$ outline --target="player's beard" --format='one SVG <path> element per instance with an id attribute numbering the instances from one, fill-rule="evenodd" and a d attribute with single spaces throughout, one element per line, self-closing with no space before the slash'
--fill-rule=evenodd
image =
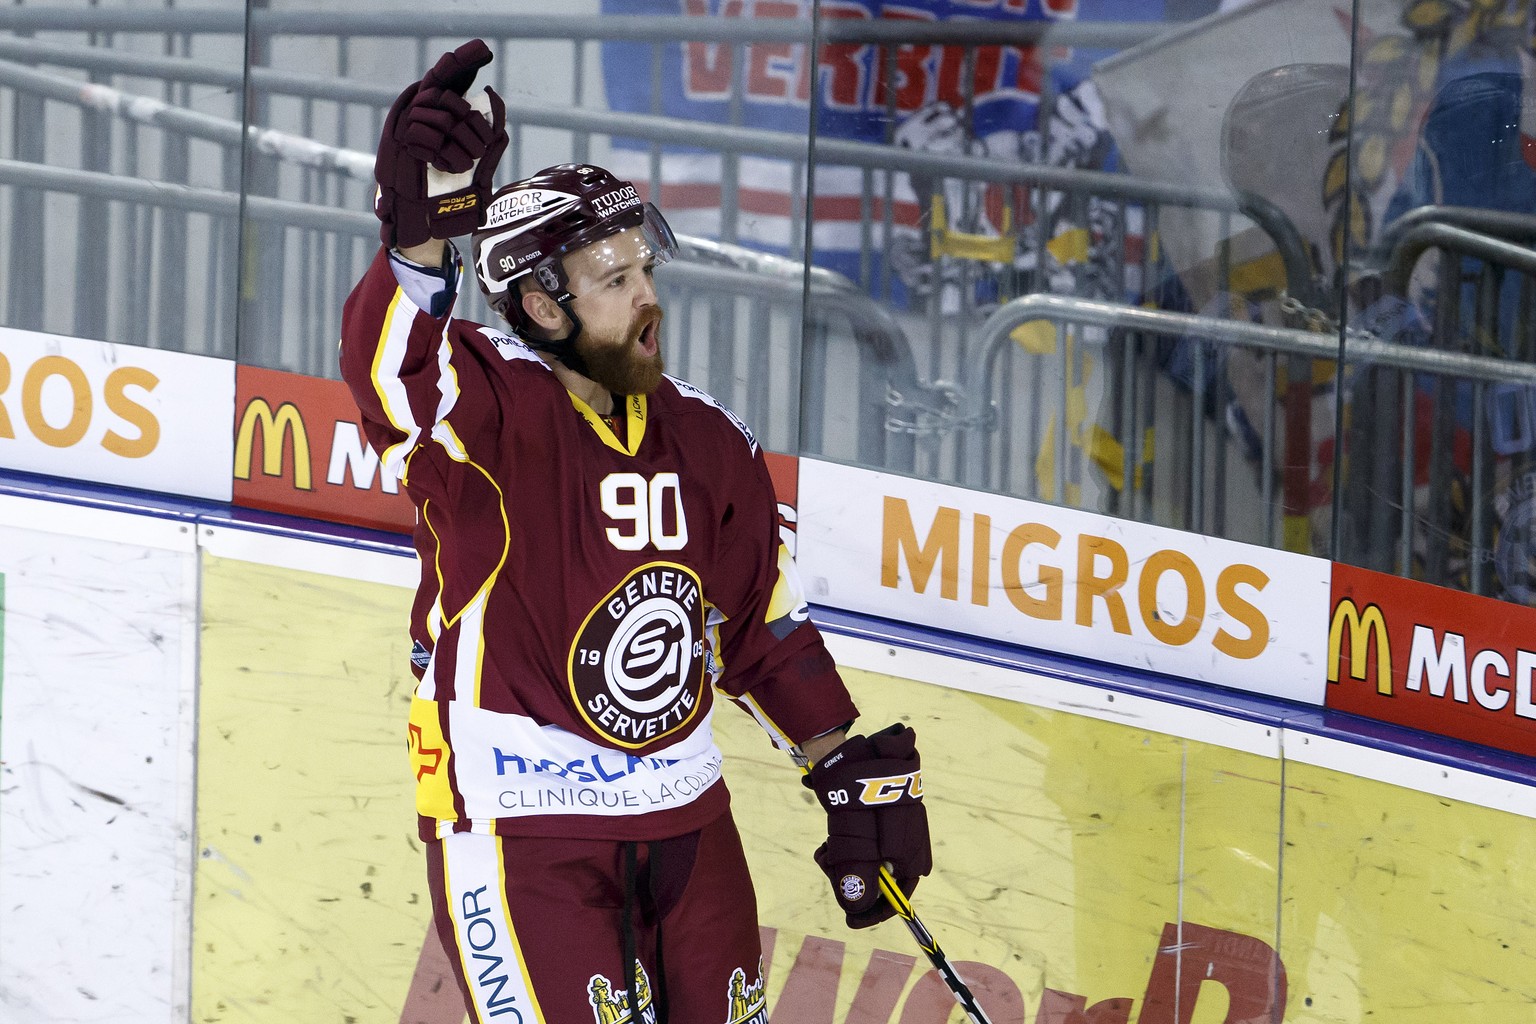
<path id="1" fill-rule="evenodd" d="M 620 336 L 606 336 L 584 329 L 576 344 L 576 351 L 586 363 L 588 377 L 611 392 L 622 395 L 648 394 L 658 386 L 665 368 L 660 341 L 660 331 L 663 314 L 659 306 L 651 306 L 643 310 Z M 642 346 L 642 337 L 654 341 L 655 353 L 647 353 Z"/>

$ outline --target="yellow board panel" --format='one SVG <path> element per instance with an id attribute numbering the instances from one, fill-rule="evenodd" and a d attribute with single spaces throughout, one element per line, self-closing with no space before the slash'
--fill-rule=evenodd
<path id="1" fill-rule="evenodd" d="M 1282 814 L 1282 762 L 1277 759 L 1194 742 L 1184 744 L 1184 823 L 1181 913 L 1183 921 L 1220 930 L 1221 936 L 1208 935 L 1207 960 L 1178 964 L 1179 976 L 1192 982 L 1193 992 L 1178 985 L 1176 1003 L 1193 999 L 1192 1024 L 1221 1024 L 1229 1007 L 1240 1012 L 1232 1020 L 1257 1019 L 1270 1024 L 1273 1010 L 1288 1006 L 1284 966 L 1278 961 L 1277 894 L 1282 852 L 1277 826 Z M 1186 933 L 1179 938 L 1187 945 L 1198 938 Z M 1304 1020 L 1287 1011 L 1284 1020 Z"/>
<path id="2" fill-rule="evenodd" d="M 1536 826 L 1527 818 L 1290 761 L 1287 766 L 1282 957 L 1292 969 L 1293 1019 L 1344 1024 L 1373 1019 L 1394 1024 L 1428 1024 L 1454 1020 L 1490 1024 L 1526 1024 L 1536 1018 L 1536 945 L 1530 940 L 1536 923 Z"/>
<path id="3" fill-rule="evenodd" d="M 1266 1022 L 1278 993 L 1272 990 L 1279 776 L 1278 761 L 1127 726 L 865 672 L 845 673 L 866 715 L 859 728 L 878 728 L 901 717 L 919 731 L 937 871 L 918 888 L 913 903 L 996 1023 L 1109 1024 L 1139 1019 L 1145 1023 L 1221 1024 L 1229 1007 L 1262 1009 Z M 752 723 L 730 716 L 719 723 L 737 811 L 758 881 L 762 918 L 774 941 L 769 972 L 770 1004 L 781 1019 L 809 1024 L 880 1021 L 920 1024 L 961 1018 L 898 921 L 852 933 L 833 909 L 825 881 L 810 860 L 822 823 L 807 793 L 785 786 L 780 756 L 764 749 Z"/>
<path id="4" fill-rule="evenodd" d="M 1474 1018 L 1481 1024 L 1529 1020 L 1536 996 L 1529 930 L 1536 885 L 1520 868 L 1536 856 L 1529 820 L 1327 770 L 1172 737 L 1140 727 L 949 690 L 891 675 L 847 670 L 867 730 L 906 719 L 920 735 L 938 871 L 918 888 L 913 903 L 999 1024 L 1227 1024 L 1385 1020 L 1400 1024 Z M 402 734 L 412 685 L 405 658 L 406 590 L 204 556 L 198 805 L 199 859 L 194 922 L 193 1021 L 460 1023 L 463 1011 L 426 925 L 430 917 Z M 939 1024 L 961 1018 L 898 921 L 857 932 L 846 929 L 809 854 L 822 839 L 823 818 L 791 766 L 748 717 L 724 706 L 716 719 L 737 815 L 757 880 L 775 1019 L 788 1024 Z"/>
<path id="5" fill-rule="evenodd" d="M 204 556 L 197 812 L 199 859 L 194 910 L 193 1021 L 338 1022 L 397 1021 L 419 958 L 430 910 L 422 855 L 414 836 L 414 814 L 403 733 L 412 685 L 403 640 L 409 605 L 408 590 Z"/>

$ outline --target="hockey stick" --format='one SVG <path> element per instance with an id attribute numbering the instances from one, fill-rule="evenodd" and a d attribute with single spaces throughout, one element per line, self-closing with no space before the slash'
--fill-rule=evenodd
<path id="1" fill-rule="evenodd" d="M 937 971 L 972 1024 L 993 1024 L 977 1003 L 970 989 L 958 975 L 935 939 L 917 916 L 910 902 L 886 867 L 882 866 L 879 879 L 882 893 L 904 923 L 932 966 Z"/>

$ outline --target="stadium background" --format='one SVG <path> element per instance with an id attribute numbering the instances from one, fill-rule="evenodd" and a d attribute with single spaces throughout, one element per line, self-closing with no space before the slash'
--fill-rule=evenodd
<path id="1" fill-rule="evenodd" d="M 516 131 L 503 178 L 568 157 L 613 163 L 657 195 L 689 243 L 667 286 L 675 365 L 742 411 L 777 451 L 781 506 L 824 626 L 871 721 L 909 716 L 924 738 L 941 866 L 917 904 L 997 1021 L 1190 1022 L 1525 1019 L 1531 1000 L 1524 864 L 1533 800 L 1530 624 L 1532 196 L 1522 98 L 1530 67 L 1530 4 L 1266 0 L 1218 11 L 1208 4 L 703 0 L 356 11 L 335 3 L 28 3 L 0 15 L 0 706 L 0 1002 L 6 1020 L 461 1020 L 427 929 L 399 725 L 409 688 L 400 636 L 412 571 L 401 536 L 411 512 L 364 447 L 331 365 L 338 301 L 373 244 L 367 180 L 379 112 L 412 69 L 471 33 L 492 39 Z M 771 1002 L 781 1020 L 941 1022 L 951 1005 L 897 926 L 849 934 L 827 910 L 805 795 L 744 718 L 719 725 L 763 906 Z"/>

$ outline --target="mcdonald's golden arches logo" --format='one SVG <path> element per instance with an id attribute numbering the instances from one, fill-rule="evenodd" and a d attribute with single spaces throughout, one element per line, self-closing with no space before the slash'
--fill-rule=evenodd
<path id="1" fill-rule="evenodd" d="M 1347 628 L 1349 641 L 1349 677 L 1358 681 L 1366 681 L 1369 671 L 1369 655 L 1374 648 L 1376 667 L 1376 690 L 1381 696 L 1393 697 L 1393 685 L 1391 644 L 1384 616 L 1378 604 L 1369 604 L 1362 610 L 1352 598 L 1344 597 L 1336 603 L 1330 624 L 1328 654 L 1328 683 L 1339 683 L 1343 641 Z"/>
<path id="2" fill-rule="evenodd" d="M 293 484 L 299 490 L 312 491 L 310 447 L 304 422 L 298 407 L 290 402 L 283 402 L 275 411 L 265 399 L 258 397 L 252 399 L 245 408 L 237 433 L 234 472 L 235 479 L 249 480 L 251 476 L 256 427 L 260 426 L 262 446 L 262 474 L 280 478 L 283 474 L 283 456 L 285 444 L 291 434 L 294 457 Z"/>

